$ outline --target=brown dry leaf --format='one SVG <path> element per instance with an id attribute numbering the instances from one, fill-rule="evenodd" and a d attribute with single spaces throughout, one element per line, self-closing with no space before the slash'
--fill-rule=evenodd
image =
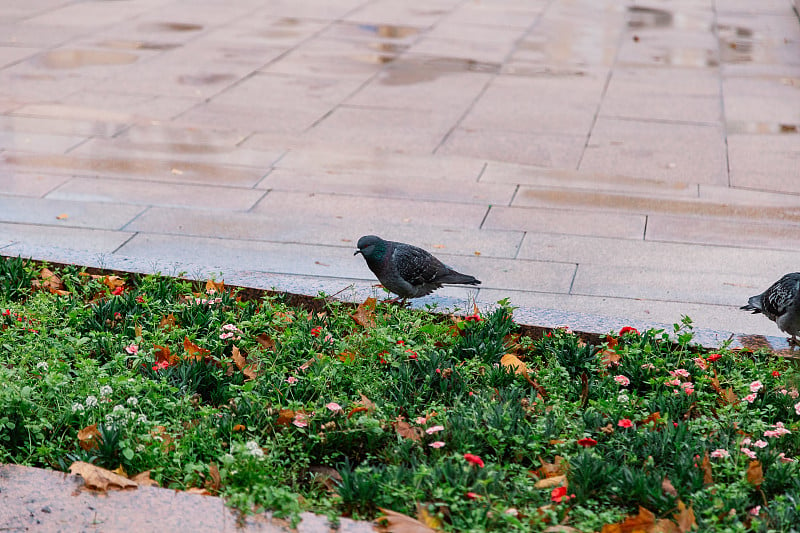
<path id="1" fill-rule="evenodd" d="M 658 426 L 658 422 L 661 418 L 660 416 L 660 412 L 656 412 L 652 413 L 645 418 L 640 421 L 637 421 L 636 424 L 638 426 L 644 426 L 644 425 L 652 422 L 654 430 Z"/>
<path id="2" fill-rule="evenodd" d="M 351 316 L 355 322 L 365 328 L 374 328 L 376 324 L 374 315 L 377 301 L 376 298 L 369 297 L 357 307 L 356 311 Z"/>
<path id="3" fill-rule="evenodd" d="M 356 358 L 356 354 L 352 352 L 345 351 L 337 355 L 337 358 L 341 361 L 346 363 L 347 362 L 353 362 Z"/>
<path id="4" fill-rule="evenodd" d="M 150 470 L 149 470 L 138 473 L 130 479 L 136 483 L 140 486 L 149 486 L 160 487 L 157 481 L 150 479 Z"/>
<path id="5" fill-rule="evenodd" d="M 338 471 L 332 467 L 319 465 L 312 465 L 308 470 L 315 475 L 314 480 L 315 481 L 321 484 L 330 492 L 336 492 L 337 488 L 337 482 L 341 482 L 342 478 Z"/>
<path id="6" fill-rule="evenodd" d="M 522 375 L 526 377 L 528 376 L 526 364 L 516 356 L 512 354 L 508 353 L 501 358 L 500 363 L 503 367 L 512 368 L 515 374 Z"/>
<path id="7" fill-rule="evenodd" d="M 200 347 L 189 340 L 188 336 L 185 336 L 184 343 L 184 349 L 187 355 L 186 359 L 192 359 L 196 361 L 203 361 L 210 353 L 210 351 L 206 349 Z"/>
<path id="8" fill-rule="evenodd" d="M 618 366 L 620 361 L 620 356 L 616 351 L 606 349 L 600 354 L 602 362 L 606 368 L 613 366 Z"/>
<path id="9" fill-rule="evenodd" d="M 248 363 L 247 357 L 242 354 L 237 346 L 233 346 L 232 351 L 232 358 L 237 368 L 242 371 L 247 381 L 254 379 L 259 375 L 256 369 L 255 363 Z"/>
<path id="10" fill-rule="evenodd" d="M 103 276 L 102 281 L 109 289 L 113 290 L 119 287 L 123 287 L 125 285 L 125 281 L 121 278 L 117 276 L 110 275 L 108 276 Z"/>
<path id="11" fill-rule="evenodd" d="M 262 333 L 256 337 L 256 340 L 261 347 L 265 350 L 275 350 L 276 346 L 275 342 L 270 336 L 265 333 Z"/>
<path id="12" fill-rule="evenodd" d="M 550 477 L 546 477 L 535 482 L 534 487 L 538 489 L 552 488 L 564 485 L 566 485 L 566 475 L 557 475 Z"/>
<path id="13" fill-rule="evenodd" d="M 100 433 L 97 429 L 97 424 L 93 424 L 78 431 L 77 437 L 78 437 L 80 447 L 84 450 L 88 451 L 98 447 L 98 444 L 101 439 Z"/>
<path id="14" fill-rule="evenodd" d="M 365 407 L 355 407 L 348 413 L 347 418 L 351 418 L 354 414 L 356 414 L 360 412 L 366 412 L 369 410 Z"/>
<path id="15" fill-rule="evenodd" d="M 208 294 L 217 293 L 222 293 L 224 290 L 224 280 L 217 282 L 211 280 L 207 280 L 206 285 L 206 291 Z"/>
<path id="16" fill-rule="evenodd" d="M 142 337 L 142 326 L 138 324 L 135 327 L 135 337 L 139 339 L 143 338 Z"/>
<path id="17" fill-rule="evenodd" d="M 66 290 L 62 280 L 54 272 L 44 267 L 40 273 L 42 281 L 40 285 L 41 287 L 45 288 L 54 294 L 65 295 L 70 294 Z"/>
<path id="18" fill-rule="evenodd" d="M 123 477 L 128 478 L 129 478 L 128 474 L 127 473 L 122 465 L 119 466 L 119 467 L 111 471 L 114 473 Z"/>
<path id="19" fill-rule="evenodd" d="M 751 484 L 757 487 L 761 485 L 764 480 L 762 464 L 757 460 L 749 461 L 748 468 L 746 473 L 747 481 Z"/>
<path id="20" fill-rule="evenodd" d="M 169 331 L 176 326 L 176 320 L 174 315 L 171 312 L 169 315 L 163 316 L 159 322 L 159 327 L 164 329 L 167 331 Z"/>
<path id="21" fill-rule="evenodd" d="M 173 437 L 168 434 L 165 426 L 160 425 L 155 427 L 150 431 L 150 435 L 156 440 L 161 441 L 161 447 L 163 451 L 168 452 L 174 450 Z"/>
<path id="22" fill-rule="evenodd" d="M 379 531 L 394 533 L 427 533 L 436 531 L 418 520 L 403 514 L 392 511 L 387 509 L 379 508 L 381 512 L 385 515 L 380 517 L 376 520 L 379 524 Z"/>
<path id="23" fill-rule="evenodd" d="M 110 489 L 119 490 L 137 487 L 137 483 L 127 478 L 108 470 L 86 462 L 76 461 L 71 464 L 69 469 L 72 474 L 80 475 L 83 479 L 86 487 L 90 489 L 105 491 Z"/>
<path id="24" fill-rule="evenodd" d="M 653 527 L 647 533 L 682 533 L 678 525 L 674 522 L 670 520 L 664 518 L 657 520 Z"/>
<path id="25" fill-rule="evenodd" d="M 672 496 L 677 497 L 678 493 L 674 486 L 669 479 L 665 477 L 662 481 L 661 487 L 663 492 Z"/>
<path id="26" fill-rule="evenodd" d="M 687 507 L 680 499 L 677 503 L 678 511 L 673 516 L 674 519 L 680 533 L 686 533 L 698 527 L 693 510 L 692 506 Z"/>
<path id="27" fill-rule="evenodd" d="M 353 403 L 358 404 L 363 406 L 368 412 L 372 412 L 375 408 L 375 404 L 370 400 L 362 393 L 359 393 L 361 399 Z"/>
<path id="28" fill-rule="evenodd" d="M 154 345 L 154 349 L 155 361 L 156 364 L 164 362 L 171 366 L 178 363 L 179 359 L 176 355 L 172 355 L 170 351 L 169 347 L 157 345 Z"/>
<path id="29" fill-rule="evenodd" d="M 709 453 L 706 451 L 702 460 L 701 467 L 703 472 L 703 476 L 704 484 L 713 484 L 713 477 L 712 470 Z"/>
<path id="30" fill-rule="evenodd" d="M 407 422 L 402 420 L 396 422 L 393 424 L 395 428 L 397 434 L 403 438 L 411 439 L 412 440 L 418 442 L 422 440 L 423 431 L 420 427 L 412 426 Z"/>
<path id="31" fill-rule="evenodd" d="M 738 402 L 738 399 L 732 388 L 721 389 L 720 383 L 716 375 L 711 379 L 712 388 L 720 395 L 723 405 L 728 404 L 734 404 Z"/>
<path id="32" fill-rule="evenodd" d="M 279 416 L 276 422 L 277 425 L 287 425 L 291 424 L 294 419 L 295 415 L 295 411 L 290 409 L 281 409 L 279 412 Z"/>
<path id="33" fill-rule="evenodd" d="M 245 431 L 246 430 L 246 426 L 242 424 L 237 424 L 233 426 L 232 431 L 237 432 Z"/>
<path id="34" fill-rule="evenodd" d="M 218 492 L 221 485 L 221 478 L 219 470 L 217 465 L 213 462 L 209 464 L 209 475 L 211 479 L 211 484 L 207 483 L 207 488 L 214 492 Z"/>
<path id="35" fill-rule="evenodd" d="M 543 533 L 582 533 L 581 531 L 573 527 L 564 525 L 552 525 L 554 526 L 549 526 L 543 530 Z"/>
<path id="36" fill-rule="evenodd" d="M 546 477 L 551 477 L 560 475 L 565 473 L 565 468 L 566 464 L 562 456 L 556 455 L 554 458 L 554 462 L 550 463 L 540 457 L 539 458 L 540 462 L 542 465 L 539 471 Z"/>
<path id="37" fill-rule="evenodd" d="M 191 487 L 187 489 L 184 492 L 191 494 L 198 494 L 204 496 L 210 496 L 212 495 L 209 491 L 204 488 L 198 487 Z"/>
<path id="38" fill-rule="evenodd" d="M 311 367 L 315 360 L 313 357 L 312 359 L 310 359 L 304 363 L 299 368 L 299 370 L 304 371 Z"/>
<path id="39" fill-rule="evenodd" d="M 638 515 L 628 517 L 621 523 L 604 525 L 601 531 L 603 533 L 649 533 L 656 524 L 655 515 L 648 510 L 640 506 Z"/>
<path id="40" fill-rule="evenodd" d="M 426 526 L 435 530 L 442 530 L 442 520 L 438 517 L 430 513 L 427 505 L 417 502 L 416 506 L 417 512 L 417 519 L 421 522 Z"/>

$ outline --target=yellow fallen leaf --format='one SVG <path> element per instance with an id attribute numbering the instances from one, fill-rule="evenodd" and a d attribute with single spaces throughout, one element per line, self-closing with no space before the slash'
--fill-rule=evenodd
<path id="1" fill-rule="evenodd" d="M 534 487 L 538 489 L 542 489 L 558 487 L 566 484 L 566 475 L 559 475 L 540 479 L 535 483 Z"/>
<path id="2" fill-rule="evenodd" d="M 379 530 L 392 533 L 427 533 L 436 531 L 418 520 L 403 514 L 392 511 L 387 509 L 379 508 L 384 515 L 376 519 L 379 524 Z"/>

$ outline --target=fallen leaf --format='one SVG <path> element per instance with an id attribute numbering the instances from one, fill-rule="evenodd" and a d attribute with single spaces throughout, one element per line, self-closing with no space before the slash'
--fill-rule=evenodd
<path id="1" fill-rule="evenodd" d="M 375 408 L 375 404 L 370 400 L 362 393 L 359 393 L 361 399 L 353 403 L 358 404 L 363 406 L 368 412 L 372 412 Z"/>
<path id="2" fill-rule="evenodd" d="M 108 276 L 103 276 L 102 281 L 109 289 L 113 290 L 119 287 L 123 287 L 125 284 L 125 280 L 117 276 L 110 275 Z"/>
<path id="3" fill-rule="evenodd" d="M 422 428 L 415 426 L 411 426 L 408 422 L 400 420 L 393 424 L 395 428 L 397 434 L 403 438 L 406 438 L 418 442 L 422 440 L 423 432 Z"/>
<path id="4" fill-rule="evenodd" d="M 432 515 L 428 509 L 428 505 L 423 503 L 417 502 L 416 506 L 417 510 L 417 519 L 421 522 L 426 526 L 435 530 L 442 530 L 442 521 L 439 517 Z"/>
<path id="5" fill-rule="evenodd" d="M 295 415 L 295 411 L 290 409 L 281 409 L 279 412 L 279 416 L 276 422 L 277 425 L 287 425 L 291 424 L 294 419 Z"/>
<path id="6" fill-rule="evenodd" d="M 338 471 L 332 467 L 320 465 L 312 465 L 308 470 L 315 475 L 313 480 L 321 484 L 330 492 L 335 492 L 338 486 L 336 482 L 341 482 L 342 478 Z"/>
<path id="7" fill-rule="evenodd" d="M 657 520 L 653 527 L 647 533 L 682 533 L 678 525 L 674 522 L 668 519 L 661 519 Z"/>
<path id="8" fill-rule="evenodd" d="M 746 474 L 747 481 L 751 484 L 757 487 L 761 485 L 764 481 L 762 464 L 757 460 L 753 460 L 749 462 Z"/>
<path id="9" fill-rule="evenodd" d="M 379 531 L 394 533 L 427 533 L 436 531 L 418 520 L 403 514 L 392 511 L 387 509 L 379 508 L 384 515 L 376 519 L 379 524 Z"/>
<path id="10" fill-rule="evenodd" d="M 156 426 L 149 432 L 153 439 L 161 442 L 161 447 L 164 452 L 168 452 L 174 450 L 173 439 L 171 435 L 168 434 L 165 426 L 160 425 Z"/>
<path id="11" fill-rule="evenodd" d="M 256 340 L 261 347 L 265 350 L 275 350 L 276 346 L 275 342 L 270 336 L 265 333 L 262 333 L 256 337 Z"/>
<path id="12" fill-rule="evenodd" d="M 658 426 L 658 422 L 661 418 L 660 416 L 660 412 L 657 411 L 652 413 L 645 418 L 641 420 L 636 422 L 636 426 L 643 426 L 647 424 L 652 422 L 654 430 Z"/>
<path id="13" fill-rule="evenodd" d="M 149 470 L 138 473 L 130 479 L 135 482 L 139 486 L 149 486 L 160 487 L 157 481 L 150 479 L 150 470 Z"/>
<path id="14" fill-rule="evenodd" d="M 474 251 L 473 254 L 477 256 L 480 256 L 481 254 L 482 253 L 478 251 Z"/>
<path id="15" fill-rule="evenodd" d="M 638 515 L 627 517 L 623 522 L 615 524 L 607 524 L 603 526 L 601 533 L 636 533 L 640 532 L 645 533 L 650 531 L 656 523 L 655 516 L 652 512 L 640 506 Z"/>
<path id="16" fill-rule="evenodd" d="M 41 280 L 41 287 L 45 288 L 54 294 L 65 295 L 70 293 L 63 289 L 66 289 L 63 282 L 54 272 L 44 267 L 40 273 Z"/>
<path id="17" fill-rule="evenodd" d="M 97 448 L 99 443 L 102 439 L 100 434 L 97 428 L 97 424 L 95 423 L 78 431 L 77 437 L 78 437 L 80 447 L 84 450 L 88 451 Z"/>
<path id="18" fill-rule="evenodd" d="M 255 365 L 255 363 L 248 363 L 246 356 L 242 355 L 239 348 L 237 346 L 233 346 L 232 351 L 232 358 L 237 368 L 242 371 L 247 381 L 254 379 L 258 376 Z"/>
<path id="19" fill-rule="evenodd" d="M 348 413 L 347 418 L 351 418 L 354 414 L 361 412 L 366 412 L 369 410 L 365 407 L 355 407 Z"/>
<path id="20" fill-rule="evenodd" d="M 204 488 L 198 487 L 191 487 L 187 489 L 184 492 L 191 494 L 196 494 L 204 496 L 210 496 L 213 494 Z"/>
<path id="21" fill-rule="evenodd" d="M 209 464 L 209 475 L 211 479 L 210 487 L 207 483 L 207 488 L 214 492 L 218 492 L 221 485 L 221 478 L 220 473 L 217 464 L 213 462 Z"/>
<path id="22" fill-rule="evenodd" d="M 192 359 L 199 362 L 204 360 L 210 353 L 210 351 L 206 349 L 202 348 L 190 341 L 188 336 L 185 336 L 184 343 L 184 349 L 187 354 L 187 359 Z"/>
<path id="23" fill-rule="evenodd" d="M 105 491 L 110 489 L 119 490 L 137 487 L 137 483 L 127 478 L 92 464 L 80 461 L 76 461 L 71 464 L 69 469 L 72 474 L 80 475 L 83 478 L 85 486 L 90 489 Z"/>
<path id="24" fill-rule="evenodd" d="M 237 424 L 233 426 L 232 431 L 237 432 L 245 431 L 246 430 L 246 426 L 242 424 Z"/>
<path id="25" fill-rule="evenodd" d="M 552 525 L 554 526 L 549 526 L 543 530 L 543 533 L 582 533 L 581 531 L 573 527 L 564 525 Z"/>
<path id="26" fill-rule="evenodd" d="M 179 169 L 175 168 L 172 168 L 171 171 L 172 174 L 178 175 L 182 175 L 183 173 L 183 171 Z"/>
<path id="27" fill-rule="evenodd" d="M 557 476 L 546 477 L 535 482 L 534 487 L 538 489 L 554 488 L 559 486 L 566 485 L 566 475 L 555 475 Z"/>
<path id="28" fill-rule="evenodd" d="M 562 456 L 556 455 L 554 458 L 554 462 L 550 463 L 540 457 L 539 458 L 540 462 L 542 465 L 539 471 L 546 477 L 551 477 L 560 475 L 565 473 L 565 468 L 566 464 Z"/>
<path id="29" fill-rule="evenodd" d="M 442 244 L 435 244 L 434 243 L 433 248 L 439 249 L 443 249 L 447 247 L 446 246 Z"/>
<path id="30" fill-rule="evenodd" d="M 524 362 L 520 360 L 517 356 L 509 353 L 503 355 L 500 361 L 501 365 L 508 368 L 512 368 L 515 374 L 522 375 L 528 377 L 527 368 Z"/>
<path id="31" fill-rule="evenodd" d="M 68 219 L 69 214 L 63 213 L 56 216 L 57 221 L 58 220 L 64 220 Z"/>
<path id="32" fill-rule="evenodd" d="M 706 450 L 702 461 L 701 466 L 703 473 L 703 478 L 704 484 L 713 484 L 713 479 L 712 470 L 709 453 Z"/>
<path id="33" fill-rule="evenodd" d="M 176 326 L 176 318 L 171 312 L 169 315 L 163 316 L 159 322 L 159 327 L 167 331 L 169 331 Z"/>
<path id="34" fill-rule="evenodd" d="M 215 293 L 220 293 L 224 292 L 224 280 L 217 282 L 211 280 L 207 280 L 206 285 L 206 293 L 210 294 Z"/>
<path id="35" fill-rule="evenodd" d="M 606 349 L 600 354 L 601 360 L 605 367 L 608 368 L 614 366 L 618 366 L 620 362 L 620 356 L 616 351 Z"/>
<path id="36" fill-rule="evenodd" d="M 678 494 L 677 491 L 669 479 L 665 477 L 662 481 L 661 487 L 663 492 L 672 496 L 677 497 Z"/>
<path id="37" fill-rule="evenodd" d="M 345 351 L 338 354 L 337 357 L 340 361 L 345 362 L 353 362 L 356 358 L 356 354 L 352 352 Z"/>
<path id="38" fill-rule="evenodd" d="M 154 345 L 155 364 L 166 363 L 171 366 L 178 363 L 179 359 L 176 355 L 172 355 L 170 351 L 169 347 L 157 345 Z"/>
<path id="39" fill-rule="evenodd" d="M 681 533 L 686 533 L 698 527 L 692 507 L 692 506 L 687 507 L 680 499 L 677 503 L 678 511 L 673 516 L 673 518 L 678 527 L 678 531 Z"/>
<path id="40" fill-rule="evenodd" d="M 351 316 L 355 322 L 365 328 L 374 328 L 376 324 L 374 315 L 377 301 L 376 298 L 369 297 L 357 307 L 356 311 Z"/>
<path id="41" fill-rule="evenodd" d="M 130 478 L 129 477 L 123 466 L 120 463 L 120 466 L 112 471 L 114 473 L 123 477 L 128 478 Z"/>

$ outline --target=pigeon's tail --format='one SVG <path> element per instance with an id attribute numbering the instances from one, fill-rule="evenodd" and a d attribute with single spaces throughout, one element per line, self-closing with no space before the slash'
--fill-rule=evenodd
<path id="1" fill-rule="evenodd" d="M 474 277 L 474 276 L 462 274 L 457 272 L 451 272 L 439 278 L 437 282 L 444 284 L 457 284 L 476 285 L 480 285 L 481 281 Z"/>
<path id="2" fill-rule="evenodd" d="M 762 313 L 761 303 L 761 299 L 762 295 L 758 295 L 749 297 L 748 304 L 740 307 L 740 309 L 750 311 L 754 314 Z"/>

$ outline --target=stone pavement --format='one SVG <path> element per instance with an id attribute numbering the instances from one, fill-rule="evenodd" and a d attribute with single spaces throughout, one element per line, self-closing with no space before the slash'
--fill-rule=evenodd
<path id="1" fill-rule="evenodd" d="M 481 289 L 446 288 L 426 302 L 494 302 L 506 296 L 542 326 L 563 323 L 604 332 L 625 322 L 672 324 L 688 313 L 700 329 L 781 336 L 775 324 L 737 308 L 786 272 L 800 270 L 800 25 L 791 0 L 132 0 L 114 1 L 27 0 L 0 3 L 0 253 L 143 271 L 216 273 L 227 280 L 302 292 L 322 290 L 355 299 L 372 290 L 373 278 L 361 258 L 351 256 L 358 236 L 371 233 L 424 246 L 454 266 L 483 280 Z"/>

